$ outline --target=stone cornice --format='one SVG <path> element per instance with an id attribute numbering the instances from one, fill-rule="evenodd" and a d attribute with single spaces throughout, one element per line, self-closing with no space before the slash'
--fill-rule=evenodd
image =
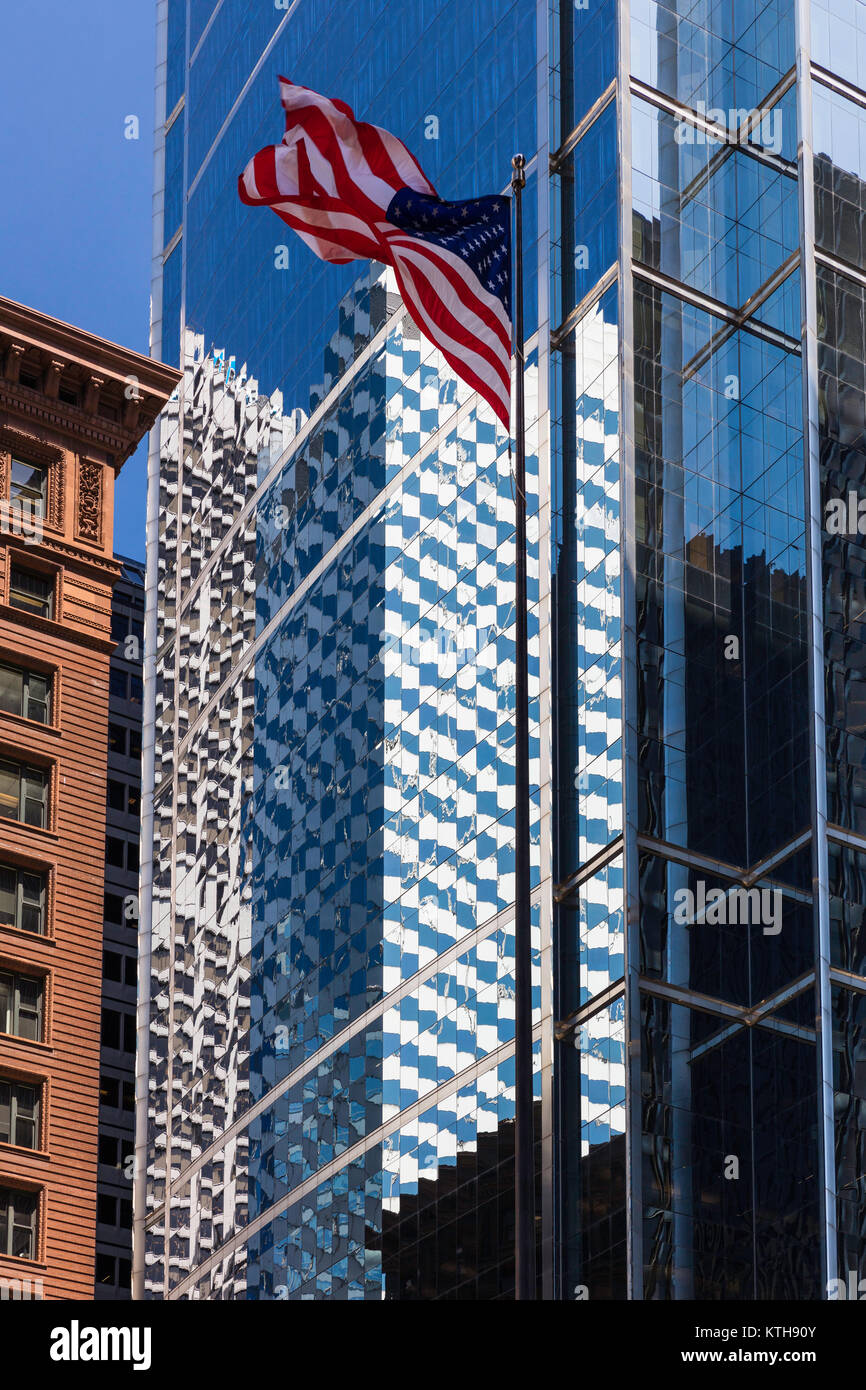
<path id="1" fill-rule="evenodd" d="M 66 359 L 94 372 L 123 383 L 132 375 L 137 378 L 144 393 L 168 400 L 181 376 L 176 369 L 144 355 L 116 344 L 0 296 L 0 334 L 26 346 L 37 348 L 53 358 Z"/>
<path id="2" fill-rule="evenodd" d="M 27 418 L 110 455 L 117 471 L 155 421 L 180 380 L 180 373 L 173 368 L 0 296 L 0 406 L 23 419 Z M 41 380 L 34 384 L 20 381 L 25 364 L 41 374 Z M 64 374 L 78 395 L 78 401 L 62 400 Z"/>
<path id="3" fill-rule="evenodd" d="M 163 406 L 164 402 L 154 403 L 151 399 L 139 401 L 138 427 L 134 431 L 125 429 L 119 422 L 109 421 L 95 414 L 90 414 L 82 408 L 46 397 L 41 391 L 18 384 L 11 384 L 0 377 L 0 408 L 5 407 L 19 417 L 26 417 L 69 436 L 70 440 L 89 444 L 113 456 L 116 473 L 137 446 L 141 438 L 153 425 Z"/>

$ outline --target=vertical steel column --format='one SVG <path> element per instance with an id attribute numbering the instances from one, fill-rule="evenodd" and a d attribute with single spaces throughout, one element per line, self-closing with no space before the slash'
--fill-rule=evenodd
<path id="1" fill-rule="evenodd" d="M 515 441 L 516 579 L 515 692 L 515 1064 L 515 1297 L 519 1300 L 535 1299 L 534 1157 L 532 1023 L 529 739 L 525 427 L 522 192 L 525 186 L 525 157 L 514 155 L 512 185 L 515 226 L 513 256 L 513 285 L 514 355 L 516 363 L 516 382 L 513 430 Z"/>

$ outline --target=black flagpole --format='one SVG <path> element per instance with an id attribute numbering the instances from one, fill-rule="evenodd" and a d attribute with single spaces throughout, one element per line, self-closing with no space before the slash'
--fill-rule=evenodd
<path id="1" fill-rule="evenodd" d="M 516 384 L 514 417 L 516 534 L 515 745 L 516 818 L 515 823 L 515 1057 L 516 1084 L 515 1135 L 515 1296 L 519 1301 L 536 1298 L 534 1199 L 535 1195 L 532 1054 L 530 863 L 527 581 L 524 362 L 522 193 L 525 184 L 525 157 L 519 153 L 512 158 L 512 186 L 515 220 L 512 266 L 514 331 L 514 354 L 516 361 Z"/>

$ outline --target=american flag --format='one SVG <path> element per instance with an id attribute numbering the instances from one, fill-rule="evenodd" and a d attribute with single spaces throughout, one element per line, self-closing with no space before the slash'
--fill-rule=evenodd
<path id="1" fill-rule="evenodd" d="M 388 131 L 356 120 L 347 104 L 280 78 L 280 97 L 286 113 L 286 131 L 281 144 L 260 149 L 239 179 L 239 196 L 245 204 L 271 207 L 323 260 L 340 264 L 359 259 L 375 259 L 393 267 L 405 306 L 419 330 L 437 347 L 456 374 L 481 396 L 508 429 L 511 385 L 511 326 L 510 199 L 494 195 L 461 202 L 443 202 L 405 145 Z"/>

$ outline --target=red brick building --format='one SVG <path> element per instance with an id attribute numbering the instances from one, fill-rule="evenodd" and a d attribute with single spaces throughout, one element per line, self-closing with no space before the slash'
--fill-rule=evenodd
<path id="1" fill-rule="evenodd" d="M 163 408 L 179 377 L 174 370 L 0 297 L 0 1296 L 91 1299 L 94 1285 L 109 665 L 111 650 L 111 594 L 121 566 L 111 557 L 114 477 Z"/>

